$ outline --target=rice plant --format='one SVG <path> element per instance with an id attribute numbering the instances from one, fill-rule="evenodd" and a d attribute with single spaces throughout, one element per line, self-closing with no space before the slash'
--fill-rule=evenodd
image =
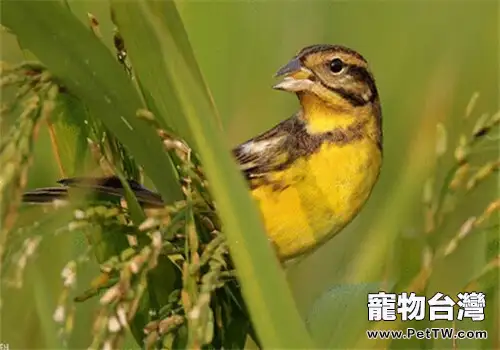
<path id="1" fill-rule="evenodd" d="M 258 216 L 224 144 L 220 140 L 220 116 L 197 63 L 175 2 L 111 2 L 111 16 L 105 20 L 89 13 L 86 26 L 79 22 L 65 4 L 5 1 L 1 24 L 16 36 L 27 60 L 1 64 L 1 87 L 13 97 L 2 101 L 2 117 L 15 116 L 0 145 L 0 186 L 1 194 L 0 267 L 4 287 L 21 289 L 28 264 L 36 264 L 37 253 L 52 236 L 67 235 L 85 238 L 85 248 L 66 262 L 60 274 L 61 293 L 50 316 L 56 328 L 58 346 L 68 347 L 79 323 L 77 311 L 96 301 L 89 347 L 111 349 L 130 346 L 126 337 L 132 333 L 136 345 L 145 348 L 242 348 L 249 345 L 266 348 L 386 348 L 409 347 L 407 342 L 387 339 L 367 340 L 366 330 L 402 329 L 409 326 L 400 321 L 368 323 L 364 309 L 346 313 L 357 305 L 366 306 L 366 294 L 371 291 L 433 293 L 441 270 L 474 236 L 483 238 L 487 247 L 480 270 L 457 289 L 464 291 L 484 291 L 488 297 L 484 327 L 492 337 L 480 346 L 494 349 L 498 317 L 498 275 L 499 262 L 498 211 L 500 204 L 497 192 L 483 198 L 482 186 L 497 176 L 499 164 L 497 149 L 500 112 L 480 114 L 474 106 L 480 97 L 476 93 L 460 118 L 460 136 L 455 141 L 447 134 L 448 124 L 437 124 L 435 154 L 429 156 L 435 165 L 427 181 L 422 185 L 421 217 L 415 229 L 416 244 L 389 265 L 398 267 L 376 283 L 341 287 L 326 293 L 327 298 L 319 298 L 303 323 L 280 265 L 268 245 Z M 70 203 L 59 200 L 42 208 L 43 213 L 31 221 L 17 220 L 30 210 L 20 205 L 40 129 L 46 127 L 50 132 L 51 148 L 62 176 L 70 176 L 83 173 L 117 175 L 125 189 L 121 200 L 78 192 Z M 126 179 L 152 182 L 167 202 L 163 208 L 150 209 L 140 206 Z M 82 286 L 79 272 L 97 260 L 92 281 Z M 103 21 L 113 22 L 113 37 L 106 37 L 100 27 Z M 428 340 L 411 343 L 413 347 L 438 348 L 439 344 Z M 413 265 L 405 255 L 416 254 L 418 263 Z M 461 341 L 451 341 L 445 346 L 461 348 Z M 417 328 L 429 328 L 429 323 L 411 324 Z M 103 44 L 106 40 L 113 43 L 112 52 Z M 479 204 L 470 210 L 468 202 Z"/>

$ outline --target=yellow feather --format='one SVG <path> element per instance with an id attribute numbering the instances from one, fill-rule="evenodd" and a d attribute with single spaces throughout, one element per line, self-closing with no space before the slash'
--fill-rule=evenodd
<path id="1" fill-rule="evenodd" d="M 258 202 L 267 232 L 281 259 L 292 258 L 310 250 L 322 242 L 330 238 L 348 224 L 357 214 L 367 199 L 378 177 L 381 163 L 381 152 L 371 140 L 367 138 L 361 141 L 343 146 L 325 144 L 315 153 L 307 158 L 299 159 L 290 167 L 283 171 L 272 174 L 271 181 L 290 185 L 281 191 L 272 185 L 262 185 L 252 191 L 252 195 Z"/>

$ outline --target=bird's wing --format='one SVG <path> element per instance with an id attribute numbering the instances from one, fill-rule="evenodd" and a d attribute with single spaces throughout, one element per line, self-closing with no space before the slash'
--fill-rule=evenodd
<path id="1" fill-rule="evenodd" d="M 297 127 L 298 120 L 293 117 L 284 121 L 260 135 L 245 142 L 233 149 L 233 154 L 239 165 L 240 169 L 248 180 L 260 177 L 265 175 L 271 171 L 279 170 L 282 166 L 288 162 L 289 158 L 289 148 L 293 143 L 294 131 Z"/>
<path id="2" fill-rule="evenodd" d="M 303 130 L 304 124 L 295 116 L 280 123 L 273 128 L 255 137 L 233 149 L 233 154 L 242 172 L 252 187 L 252 179 L 263 178 L 271 172 L 279 170 L 286 166 L 294 157 L 297 153 L 297 130 Z M 24 193 L 23 202 L 38 203 L 51 202 L 57 199 L 66 199 L 69 188 L 87 189 L 96 193 L 120 197 L 124 197 L 124 191 L 121 181 L 115 176 L 107 177 L 80 177 L 66 178 L 57 182 L 65 187 L 50 187 L 37 189 Z M 150 190 L 133 180 L 128 180 L 129 185 L 140 202 L 145 205 L 155 207 L 160 207 L 165 204 L 159 194 Z"/>

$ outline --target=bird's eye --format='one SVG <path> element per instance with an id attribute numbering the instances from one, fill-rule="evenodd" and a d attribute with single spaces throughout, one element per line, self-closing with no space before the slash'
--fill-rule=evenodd
<path id="1" fill-rule="evenodd" d="M 335 74 L 339 74 L 344 68 L 344 64 L 342 60 L 338 58 L 334 58 L 330 63 L 330 68 L 331 72 Z"/>

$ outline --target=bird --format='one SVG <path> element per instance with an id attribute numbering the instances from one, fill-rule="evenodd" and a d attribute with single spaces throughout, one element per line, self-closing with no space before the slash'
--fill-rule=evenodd
<path id="1" fill-rule="evenodd" d="M 306 47 L 301 50 L 274 75 L 282 80 L 272 87 L 277 90 L 293 93 L 297 96 L 300 106 L 297 112 L 270 129 L 233 148 L 232 154 L 248 184 L 248 188 L 260 211 L 266 232 L 280 260 L 285 261 L 313 251 L 341 231 L 355 218 L 369 198 L 381 172 L 383 149 L 382 114 L 380 100 L 374 77 L 365 58 L 357 51 L 341 45 L 320 44 Z M 123 188 L 120 180 L 114 176 L 100 178 L 84 177 L 65 178 L 59 181 L 60 187 L 49 187 L 32 190 L 23 195 L 23 202 L 36 203 L 49 202 L 67 197 L 69 188 L 84 188 L 110 195 L 123 196 Z M 141 204 L 160 207 L 165 204 L 160 195 L 134 180 L 129 180 L 129 185 Z"/>

